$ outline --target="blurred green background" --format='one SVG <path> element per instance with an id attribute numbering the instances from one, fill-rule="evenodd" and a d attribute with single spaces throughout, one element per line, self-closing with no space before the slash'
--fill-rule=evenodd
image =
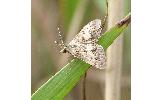
<path id="1" fill-rule="evenodd" d="M 67 54 L 63 54 L 59 53 L 59 49 L 54 43 L 55 40 L 58 40 L 58 33 L 57 28 L 59 27 L 64 40 L 66 45 L 79 31 L 82 27 L 88 23 L 88 22 L 97 18 L 102 19 L 105 15 L 105 10 L 106 6 L 105 4 L 105 0 L 32 0 L 32 37 L 32 58 L 31 73 L 32 73 L 31 77 L 32 81 L 31 86 L 32 93 L 53 75 L 58 71 L 65 65 L 66 65 L 69 60 L 70 56 Z M 131 29 L 130 25 L 124 33 L 123 57 L 122 73 L 121 86 L 121 100 L 131 100 L 131 43 Z M 88 100 L 104 100 L 105 87 L 105 83 L 104 72 L 94 68 L 92 68 L 88 71 L 87 82 L 87 96 Z M 65 97 L 65 100 L 82 100 L 82 79 L 67 97 Z M 130 10 L 130 0 L 122 0 L 124 7 L 124 11 L 123 18 Z"/>

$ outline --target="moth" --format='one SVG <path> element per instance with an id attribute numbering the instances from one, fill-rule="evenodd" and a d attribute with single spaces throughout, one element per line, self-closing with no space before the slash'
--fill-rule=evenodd
<path id="1" fill-rule="evenodd" d="M 64 46 L 64 45 L 60 32 L 60 30 L 59 33 L 61 43 L 60 45 L 62 48 L 63 49 L 59 52 L 65 53 L 69 53 L 75 57 L 80 59 L 93 66 L 94 67 L 101 69 L 104 69 L 106 64 L 106 56 L 103 47 L 101 45 L 97 44 L 98 39 L 101 37 L 102 33 L 103 32 L 101 32 L 105 24 L 107 17 L 107 12 L 106 15 L 103 21 L 103 23 L 102 25 L 101 23 L 102 21 L 100 19 L 96 19 L 90 22 L 82 28 L 80 32 L 75 36 L 67 46 Z M 107 7 L 108 7 L 108 3 L 106 2 L 107 3 Z M 56 40 L 55 43 L 57 44 Z M 58 29 L 59 30 L 59 27 Z"/>

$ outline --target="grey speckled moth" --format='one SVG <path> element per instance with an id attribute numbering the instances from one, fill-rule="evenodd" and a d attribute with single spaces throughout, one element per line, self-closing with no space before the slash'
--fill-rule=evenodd
<path id="1" fill-rule="evenodd" d="M 93 66 L 94 67 L 101 69 L 103 69 L 105 68 L 106 60 L 106 56 L 104 50 L 102 46 L 97 44 L 98 39 L 100 38 L 102 34 L 101 33 L 103 27 L 104 27 L 106 20 L 107 16 L 106 14 L 103 25 L 102 23 L 101 25 L 101 21 L 100 19 L 96 19 L 90 22 L 86 25 L 83 28 L 72 40 L 67 46 L 64 46 L 62 39 L 63 38 L 61 38 L 61 42 L 62 50 L 60 52 L 64 53 L 68 52 L 69 53 L 75 57 L 80 59 Z M 61 35 L 59 36 L 61 37 Z"/>

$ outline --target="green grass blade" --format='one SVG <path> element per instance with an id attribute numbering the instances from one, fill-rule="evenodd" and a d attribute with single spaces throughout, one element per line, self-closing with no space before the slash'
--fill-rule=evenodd
<path id="1" fill-rule="evenodd" d="M 90 67 L 90 65 L 79 59 L 73 59 L 72 61 L 62 68 L 62 70 L 61 70 L 52 77 L 43 85 L 32 95 L 32 100 L 60 100 L 64 99 L 64 98 L 71 90 L 81 78 L 86 72 Z M 100 39 L 99 38 L 98 44 L 102 45 L 104 48 L 105 49 L 109 47 L 113 42 L 128 25 L 130 23 L 130 19 L 131 17 L 130 12 L 125 18 L 120 21 L 113 27 L 108 31 L 104 33 Z"/>
<path id="2" fill-rule="evenodd" d="M 119 22 L 118 21 L 116 25 L 102 35 L 103 36 L 99 38 L 98 44 L 102 45 L 104 49 L 107 49 L 113 42 L 121 33 L 125 28 L 126 30 L 126 28 L 130 22 L 131 18 L 131 14 L 129 12 L 128 15 L 120 21 Z"/>

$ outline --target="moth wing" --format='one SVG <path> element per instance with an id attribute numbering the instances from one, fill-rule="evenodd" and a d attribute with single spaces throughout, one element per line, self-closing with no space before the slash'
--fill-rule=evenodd
<path id="1" fill-rule="evenodd" d="M 76 57 L 79 56 L 78 58 L 81 56 L 79 55 L 78 54 L 78 53 L 80 49 L 84 50 L 84 48 L 80 48 L 82 44 L 82 47 L 84 47 L 83 45 L 89 44 L 93 44 L 93 43 L 97 42 L 98 39 L 101 35 L 101 29 L 102 31 L 101 25 L 101 21 L 100 19 L 96 19 L 90 22 L 86 25 L 85 25 L 81 31 L 73 38 L 67 46 L 67 51 L 68 51 L 73 55 Z"/>
<path id="2" fill-rule="evenodd" d="M 88 43 L 92 43 L 93 41 L 93 43 L 98 41 L 98 38 L 102 35 L 101 32 L 102 31 L 101 24 L 101 20 L 100 19 L 96 19 L 90 22 L 86 25 L 82 28 L 84 29 L 80 29 L 82 30 L 75 36 L 71 42 Z"/>
<path id="3" fill-rule="evenodd" d="M 82 54 L 81 57 L 82 60 L 91 65 L 94 67 L 101 69 L 104 69 L 106 64 L 106 56 L 104 50 L 102 46 L 97 44 L 90 44 L 85 46 L 86 48 L 86 52 L 80 53 Z"/>
<path id="4" fill-rule="evenodd" d="M 95 43 L 97 42 L 99 37 L 102 35 L 101 32 L 102 31 L 101 24 L 101 20 L 97 19 L 94 20 L 90 22 L 86 25 L 83 28 L 72 40 L 67 46 L 66 50 L 70 53 L 75 57 L 79 58 L 83 60 L 87 63 L 88 63 L 93 66 L 100 69 L 104 69 L 106 60 L 106 58 L 103 47 Z"/>
<path id="5" fill-rule="evenodd" d="M 82 28 L 78 35 L 80 35 L 80 37 L 83 37 L 85 42 L 88 41 L 93 41 L 91 42 L 95 41 L 99 40 L 98 39 L 101 35 L 102 28 L 101 27 L 101 20 L 100 19 L 96 19 L 92 21 L 88 23 L 88 24 L 83 27 L 83 30 Z"/>

